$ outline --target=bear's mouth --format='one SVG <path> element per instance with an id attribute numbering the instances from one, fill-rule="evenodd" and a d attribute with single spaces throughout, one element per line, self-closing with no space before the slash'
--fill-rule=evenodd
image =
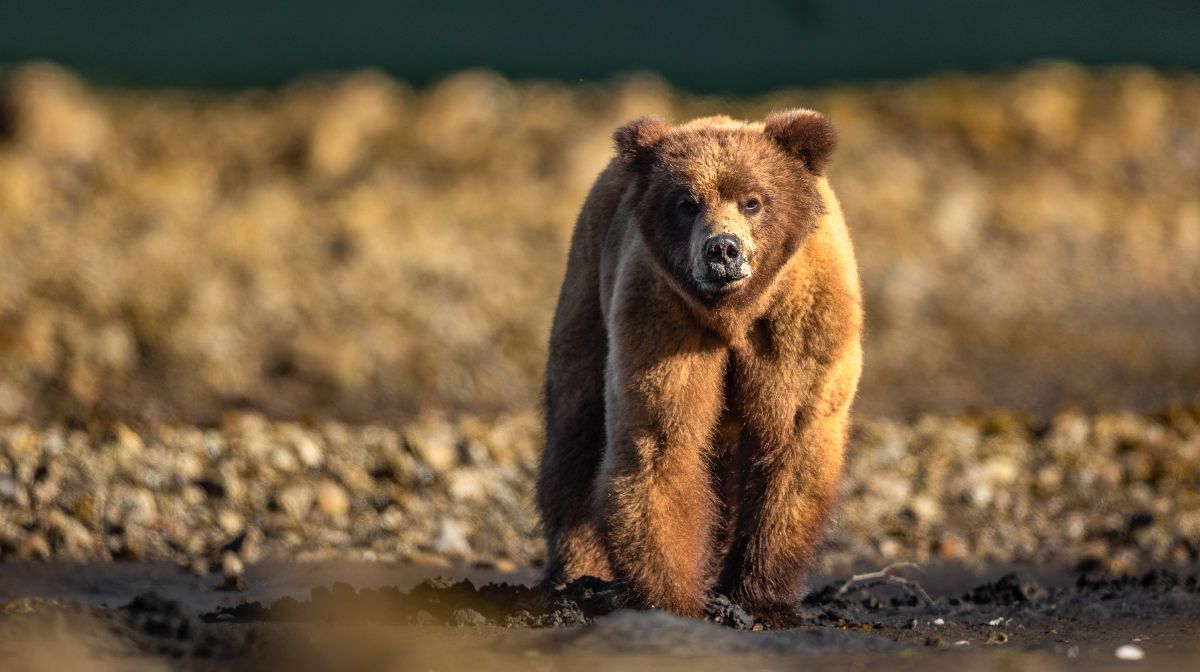
<path id="1" fill-rule="evenodd" d="M 697 273 L 696 282 L 702 292 L 709 294 L 721 294 L 731 292 L 745 285 L 751 274 L 748 263 L 744 263 L 732 268 L 722 264 L 714 263 L 709 263 L 705 269 L 703 275 Z"/>

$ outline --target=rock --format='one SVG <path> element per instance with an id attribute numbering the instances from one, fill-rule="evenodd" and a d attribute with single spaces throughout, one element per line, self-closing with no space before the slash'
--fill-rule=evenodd
<path id="1" fill-rule="evenodd" d="M 300 463 L 294 452 L 281 447 L 274 450 L 271 454 L 271 463 L 274 468 L 284 472 L 293 472 L 298 470 Z"/>
<path id="2" fill-rule="evenodd" d="M 47 514 L 45 529 L 51 533 L 51 539 L 57 541 L 56 550 L 65 558 L 75 560 L 83 560 L 92 556 L 97 550 L 100 545 L 99 539 L 83 524 L 60 510 L 54 509 Z"/>
<path id="3" fill-rule="evenodd" d="M 1119 646 L 1114 652 L 1115 657 L 1121 660 L 1137 661 L 1145 658 L 1145 651 L 1139 646 L 1131 644 Z"/>
<path id="4" fill-rule="evenodd" d="M 941 506 L 938 500 L 930 494 L 922 494 L 911 498 L 908 506 L 913 513 L 917 521 L 924 524 L 934 524 L 938 522 L 942 519 L 942 511 Z"/>
<path id="5" fill-rule="evenodd" d="M 521 568 L 517 563 L 510 559 L 504 558 L 498 558 L 492 561 L 492 568 L 501 573 L 515 573 Z"/>
<path id="6" fill-rule="evenodd" d="M 236 553 L 228 551 L 222 554 L 221 563 L 223 579 L 222 589 L 227 590 L 242 592 L 248 589 L 244 576 L 245 568 L 243 563 Z"/>
<path id="7" fill-rule="evenodd" d="M 12 123 L 11 133 L 46 157 L 81 162 L 89 162 L 97 158 L 110 142 L 111 131 L 105 109 L 78 77 L 62 68 L 47 62 L 36 62 L 20 66 L 9 74 L 0 95 L 0 107 L 11 109 Z"/>
<path id="8" fill-rule="evenodd" d="M 326 480 L 319 483 L 315 489 L 315 499 L 317 508 L 326 515 L 333 517 L 338 517 L 346 515 L 350 508 L 350 501 L 348 495 L 342 487 L 333 481 Z"/>
<path id="9" fill-rule="evenodd" d="M 236 535 L 242 532 L 245 527 L 245 520 L 243 516 L 235 511 L 226 508 L 219 511 L 217 515 L 217 523 L 221 530 L 228 535 Z"/>
<path id="10" fill-rule="evenodd" d="M 373 72 L 364 72 L 346 78 L 325 94 L 322 107 L 310 130 L 307 147 L 307 166 L 318 176 L 329 179 L 340 177 L 360 163 L 371 147 L 371 142 L 382 132 L 397 121 L 400 115 L 402 99 L 394 82 L 384 75 Z"/>
<path id="11" fill-rule="evenodd" d="M 427 465 L 436 473 L 442 473 L 457 465 L 459 461 L 458 438 L 453 426 L 442 420 L 435 418 L 425 418 L 406 429 L 405 440 L 410 449 Z"/>
<path id="12" fill-rule="evenodd" d="M 475 627 L 488 625 L 489 621 L 484 615 L 474 609 L 468 608 L 454 610 L 452 614 L 452 619 L 455 625 L 460 627 L 467 626 Z"/>
<path id="13" fill-rule="evenodd" d="M 315 497 L 313 489 L 306 485 L 294 485 L 286 488 L 276 497 L 280 507 L 293 521 L 301 522 L 305 520 L 312 508 Z"/>
<path id="14" fill-rule="evenodd" d="M 717 623 L 739 630 L 751 630 L 754 625 L 754 618 L 747 613 L 744 608 L 730 600 L 727 596 L 719 595 L 709 601 L 707 608 L 707 618 Z"/>
<path id="15" fill-rule="evenodd" d="M 52 556 L 52 550 L 49 543 L 43 535 L 37 532 L 30 532 L 21 541 L 16 553 L 19 558 L 27 560 L 49 560 Z"/>
<path id="16" fill-rule="evenodd" d="M 453 501 L 468 503 L 477 503 L 483 501 L 487 495 L 487 485 L 495 481 L 495 478 L 483 473 L 480 469 L 472 467 L 459 467 L 446 474 L 448 485 L 448 493 Z"/>
<path id="17" fill-rule="evenodd" d="M 296 431 L 291 435 L 290 439 L 294 450 L 301 464 L 307 468 L 315 468 L 321 465 L 324 458 L 324 453 L 318 442 L 311 436 L 307 433 L 302 431 Z"/>
<path id="18" fill-rule="evenodd" d="M 970 550 L 966 541 L 956 534 L 950 532 L 946 532 L 938 539 L 935 551 L 940 558 L 946 560 L 956 560 L 964 558 L 968 556 Z"/>
<path id="19" fill-rule="evenodd" d="M 471 552 L 471 547 L 467 537 L 467 527 L 462 523 L 452 519 L 443 519 L 440 525 L 438 534 L 433 543 L 433 550 L 439 554 L 454 557 L 463 558 L 469 556 Z"/>
<path id="20" fill-rule="evenodd" d="M 995 581 L 976 587 L 963 596 L 962 601 L 978 604 L 993 604 L 1004 605 L 1024 603 L 1035 603 L 1045 600 L 1049 595 L 1048 590 L 1033 579 L 1028 577 L 1022 577 L 1015 573 L 1009 573 Z"/>
<path id="21" fill-rule="evenodd" d="M 25 488 L 19 486 L 16 480 L 8 475 L 0 474 L 0 502 L 7 502 L 22 507 L 28 506 L 29 499 L 28 492 Z"/>

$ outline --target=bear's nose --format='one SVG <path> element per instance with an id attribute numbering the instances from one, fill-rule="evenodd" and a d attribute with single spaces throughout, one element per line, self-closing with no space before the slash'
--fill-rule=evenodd
<path id="1" fill-rule="evenodd" d="M 706 255 L 709 261 L 731 266 L 737 264 L 741 258 L 741 244 L 738 238 L 730 234 L 721 234 L 708 239 L 705 246 Z"/>

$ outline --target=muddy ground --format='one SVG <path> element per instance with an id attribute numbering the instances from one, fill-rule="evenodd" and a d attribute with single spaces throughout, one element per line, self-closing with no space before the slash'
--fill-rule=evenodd
<path id="1" fill-rule="evenodd" d="M 1196 571 L 1153 569 L 1139 576 L 1105 578 L 1043 568 L 996 568 L 979 574 L 951 565 L 895 571 L 908 585 L 814 577 L 814 588 L 797 606 L 795 622 L 784 624 L 757 620 L 723 597 L 713 597 L 707 622 L 681 619 L 662 612 L 623 609 L 617 591 L 600 581 L 582 580 L 555 594 L 528 586 L 530 571 L 501 576 L 493 570 L 451 568 L 452 579 L 427 576 L 436 570 L 368 563 L 293 564 L 251 566 L 245 593 L 218 591 L 211 582 L 168 565 L 122 564 L 86 565 L 8 564 L 0 574 L 0 593 L 8 596 L 0 616 L 0 668 L 53 669 L 68 662 L 86 669 L 445 669 L 461 667 L 575 669 L 600 663 L 692 669 L 736 665 L 767 669 L 793 668 L 799 657 L 859 669 L 949 669 L 967 664 L 973 669 L 1051 669 L 1086 664 L 1090 668 L 1126 665 L 1139 654 L 1156 669 L 1193 669 L 1200 660 L 1200 592 Z"/>

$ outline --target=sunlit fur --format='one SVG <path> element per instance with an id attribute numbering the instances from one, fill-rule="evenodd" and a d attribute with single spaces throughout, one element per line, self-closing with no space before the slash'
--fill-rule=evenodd
<path id="1" fill-rule="evenodd" d="M 618 155 L 596 181 L 578 219 L 551 336 L 546 386 L 547 440 L 538 483 L 538 501 L 548 542 L 547 581 L 554 585 L 586 574 L 622 582 L 632 602 L 698 617 L 711 590 L 726 592 L 758 613 L 779 613 L 793 603 L 834 500 L 842 468 L 849 412 L 861 371 L 862 304 L 853 250 L 837 199 L 823 174 L 835 140 L 832 125 L 815 111 L 797 110 L 770 115 L 763 123 L 740 123 L 720 116 L 673 127 L 657 117 L 638 119 L 615 132 Z M 726 291 L 713 292 L 695 281 L 696 238 L 719 229 L 734 230 L 747 246 L 751 276 Z M 701 206 L 694 219 L 679 216 L 679 194 L 694 198 Z M 763 200 L 760 213 L 743 213 L 737 206 L 750 193 Z"/>

